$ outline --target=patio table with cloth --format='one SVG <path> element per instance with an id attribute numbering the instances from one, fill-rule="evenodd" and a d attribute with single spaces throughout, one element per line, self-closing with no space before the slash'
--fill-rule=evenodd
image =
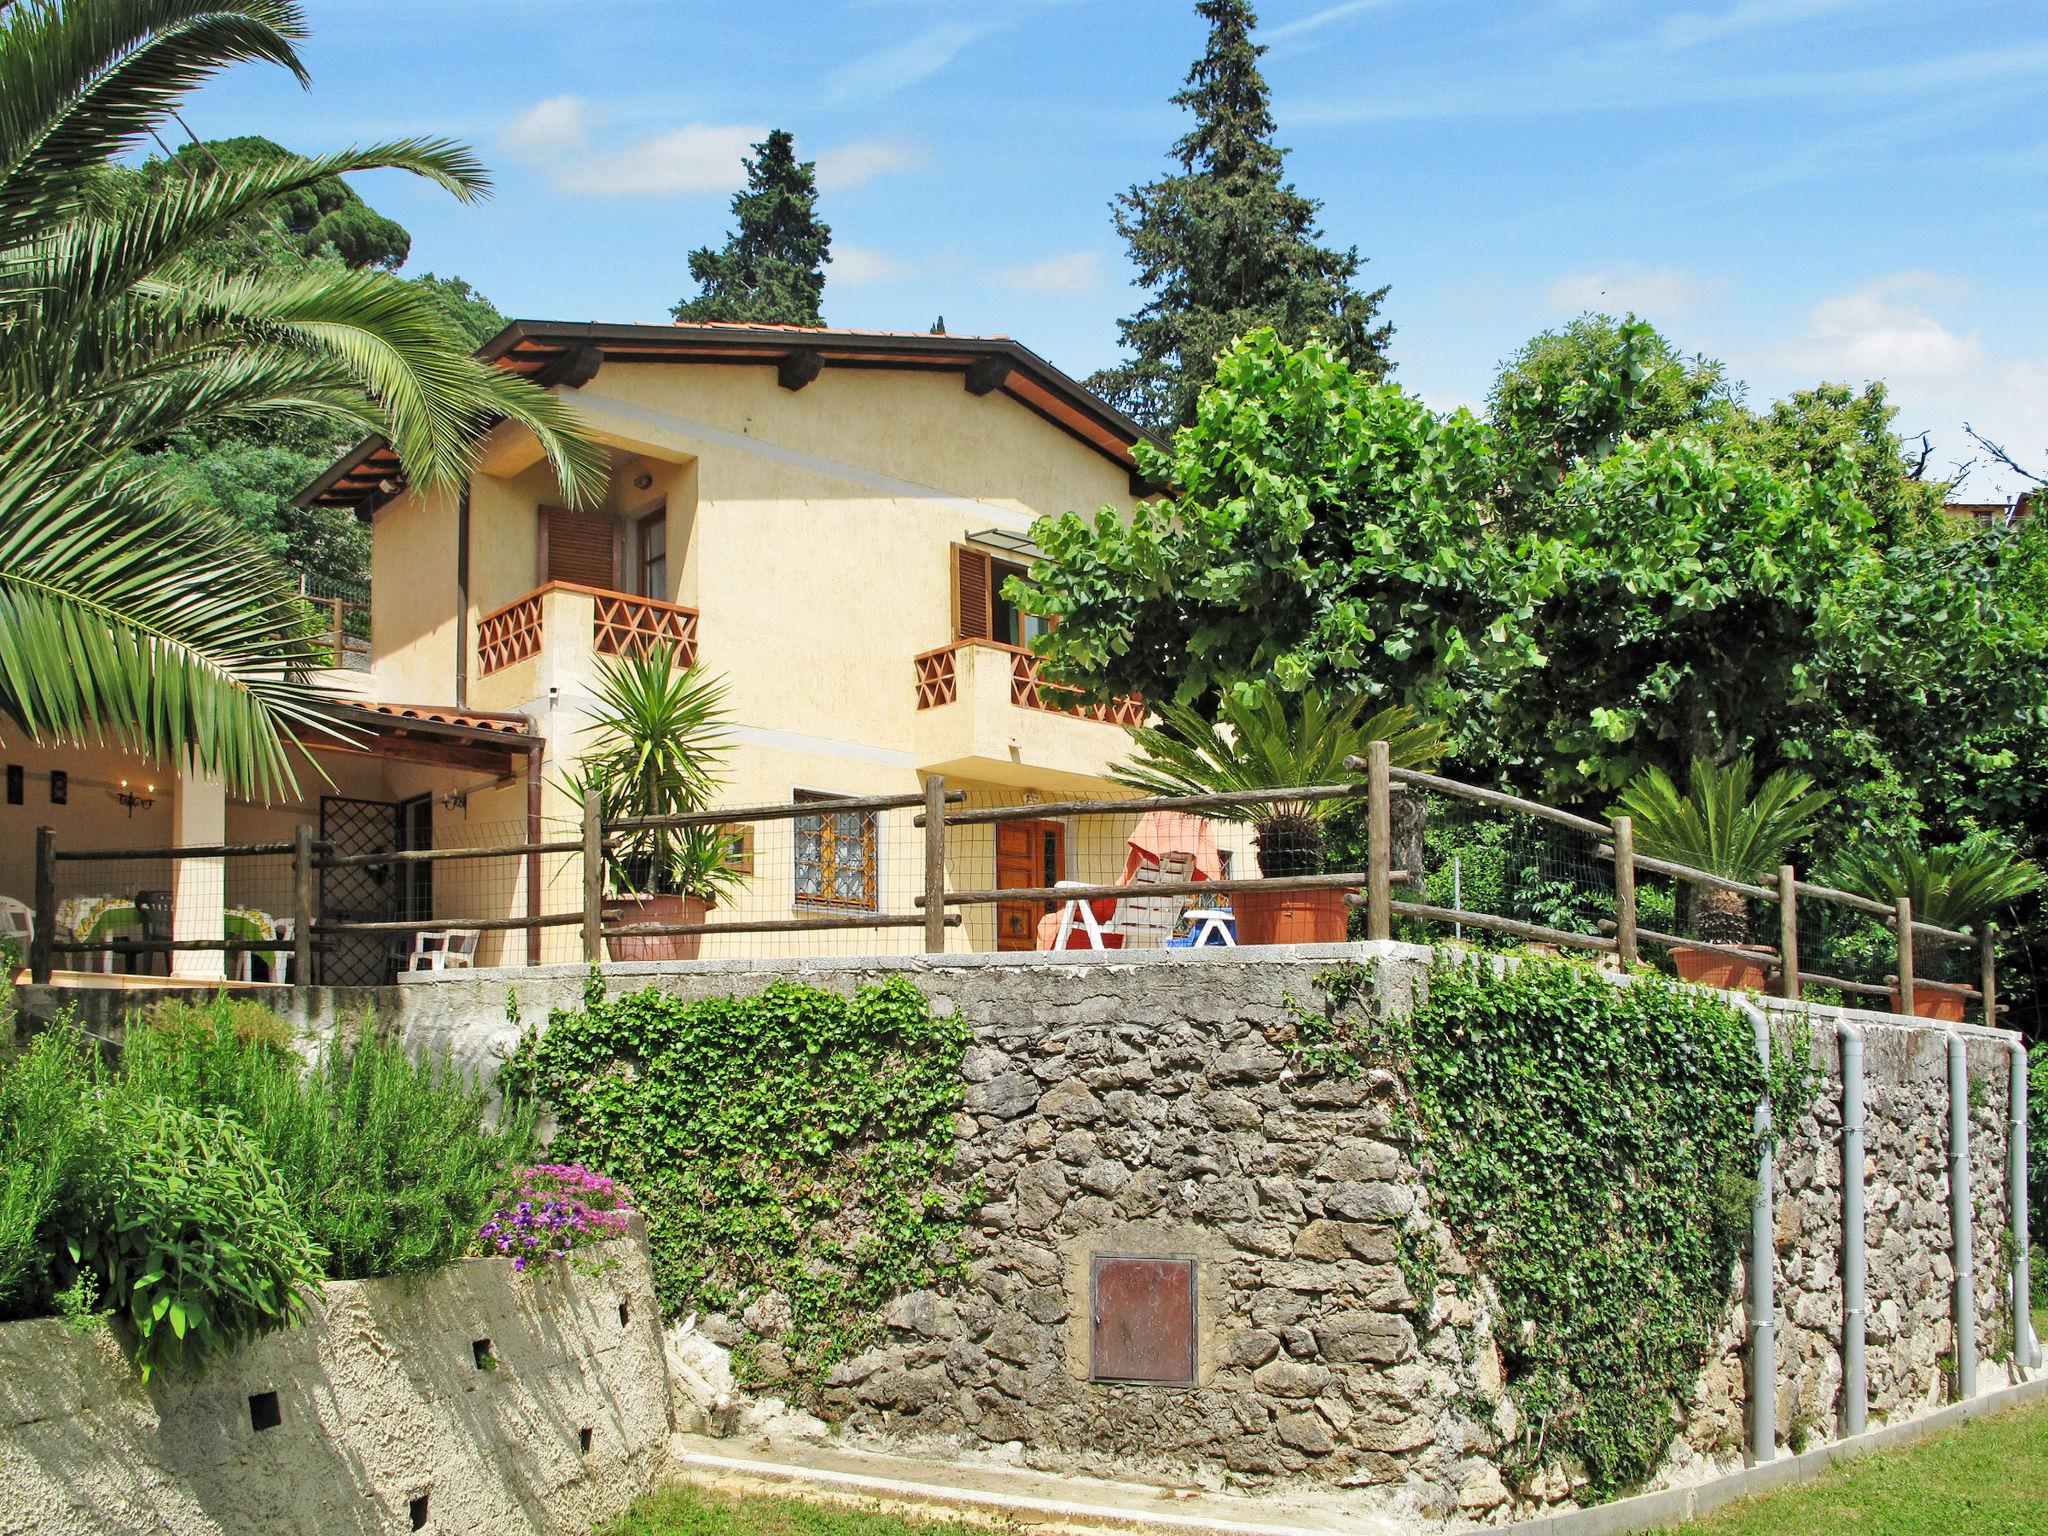
<path id="1" fill-rule="evenodd" d="M 141 911 L 132 897 L 101 895 L 68 897 L 58 903 L 57 926 L 80 943 L 102 943 L 118 935 L 141 933 L 143 926 Z M 229 940 L 270 941 L 279 938 L 277 919 L 257 909 L 230 907 L 223 909 L 223 936 Z M 112 952 L 103 952 L 98 956 L 104 969 L 112 970 Z"/>

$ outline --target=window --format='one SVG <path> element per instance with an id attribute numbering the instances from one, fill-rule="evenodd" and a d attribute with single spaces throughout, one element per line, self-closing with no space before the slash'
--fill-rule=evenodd
<path id="1" fill-rule="evenodd" d="M 641 596 L 663 601 L 668 601 L 669 593 L 666 564 L 667 510 L 663 507 L 641 519 L 638 524 L 639 573 L 638 592 Z"/>
<path id="2" fill-rule="evenodd" d="M 1049 629 L 1049 620 L 1024 613 L 1003 596 L 1003 584 L 1011 577 L 1028 578 L 1025 566 L 996 560 L 987 551 L 954 545 L 955 640 L 987 639 L 1027 648 Z"/>
<path id="3" fill-rule="evenodd" d="M 876 853 L 877 835 L 875 813 L 861 810 L 842 810 L 798 817 L 794 823 L 795 890 L 797 905 L 872 911 L 877 907 Z M 795 803 L 829 802 L 842 796 L 799 790 L 794 795 Z"/>

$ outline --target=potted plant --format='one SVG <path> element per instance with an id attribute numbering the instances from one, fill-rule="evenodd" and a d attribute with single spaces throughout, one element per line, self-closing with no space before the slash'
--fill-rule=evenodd
<path id="1" fill-rule="evenodd" d="M 2042 888 L 2043 871 L 1984 832 L 1976 832 L 1951 845 L 1927 849 L 1897 838 L 1867 837 L 1837 857 L 1830 868 L 1830 879 L 1844 888 L 1878 901 L 1894 904 L 1902 897 L 1910 899 L 1915 920 L 1955 929 L 1973 928 L 1996 908 Z M 1963 988 L 1915 976 L 1915 1015 L 1950 1022 L 1962 1021 L 1966 996 Z M 1899 1012 L 1902 1000 L 1895 985 L 1891 994 L 1892 1011 Z"/>
<path id="2" fill-rule="evenodd" d="M 1757 884 L 1773 881 L 1789 847 L 1808 833 L 1831 798 L 1804 773 L 1781 768 L 1755 787 L 1753 762 L 1746 755 L 1723 767 L 1703 758 L 1693 759 L 1688 792 L 1682 796 L 1668 774 L 1657 768 L 1647 769 L 1626 787 L 1614 812 L 1632 817 L 1636 848 L 1642 853 L 1735 881 Z M 1731 990 L 1761 990 L 1772 948 L 1748 945 L 1748 911 L 1741 893 L 1703 886 L 1694 895 L 1695 928 L 1701 942 L 1752 951 L 1756 960 L 1686 945 L 1673 946 L 1673 958 L 1680 980 Z"/>
<path id="3" fill-rule="evenodd" d="M 580 802 L 587 790 L 596 789 L 606 823 L 641 818 L 684 815 L 704 810 L 723 781 L 718 772 L 725 750 L 724 685 L 687 668 L 675 669 L 670 650 L 656 646 L 629 652 L 601 663 L 588 731 L 592 743 L 575 769 L 564 775 L 563 788 Z M 640 828 L 607 837 L 607 884 L 623 925 L 700 923 L 720 896 L 739 887 L 736 839 L 722 829 L 692 826 Z M 701 949 L 701 934 L 608 937 L 607 949 L 613 960 L 695 959 Z"/>
<path id="4" fill-rule="evenodd" d="M 1241 791 L 1276 791 L 1272 798 L 1204 813 L 1253 825 L 1260 875 L 1275 878 L 1323 872 L 1324 823 L 1344 802 L 1334 799 L 1290 800 L 1283 791 L 1350 781 L 1357 776 L 1345 768 L 1346 757 L 1364 754 L 1372 741 L 1386 740 L 1395 766 L 1422 767 L 1435 763 L 1443 746 L 1440 726 L 1417 724 L 1413 710 L 1395 705 L 1367 715 L 1369 700 L 1361 696 L 1335 704 L 1314 691 L 1290 698 L 1269 689 L 1250 702 L 1226 693 L 1215 722 L 1183 704 L 1156 705 L 1157 723 L 1130 730 L 1139 756 L 1110 770 L 1116 782 L 1155 795 L 1191 795 Z M 1238 891 L 1232 901 L 1241 944 L 1339 942 L 1347 935 L 1349 913 L 1342 888 L 1274 892 Z"/>

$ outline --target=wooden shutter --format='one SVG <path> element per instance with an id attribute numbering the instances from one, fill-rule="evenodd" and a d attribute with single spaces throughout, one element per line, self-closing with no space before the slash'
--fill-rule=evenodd
<path id="1" fill-rule="evenodd" d="M 613 519 L 606 514 L 574 512 L 561 507 L 543 507 L 542 514 L 545 551 L 545 579 L 613 590 L 618 586 L 616 564 L 616 537 Z"/>
<path id="2" fill-rule="evenodd" d="M 991 557 L 987 553 L 956 544 L 954 548 L 954 599 L 956 640 L 993 639 L 993 621 L 992 600 L 993 576 Z"/>

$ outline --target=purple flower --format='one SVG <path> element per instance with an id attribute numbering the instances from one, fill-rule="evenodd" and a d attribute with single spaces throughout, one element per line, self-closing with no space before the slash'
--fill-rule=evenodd
<path id="1" fill-rule="evenodd" d="M 628 1229 L 633 1210 L 629 1191 L 609 1177 L 573 1164 L 541 1164 L 522 1170 L 504 1208 L 498 1211 L 479 1229 L 479 1238 L 502 1254 L 513 1254 L 515 1271 L 524 1272 L 531 1264 L 569 1256 L 580 1243 L 617 1237 Z"/>

